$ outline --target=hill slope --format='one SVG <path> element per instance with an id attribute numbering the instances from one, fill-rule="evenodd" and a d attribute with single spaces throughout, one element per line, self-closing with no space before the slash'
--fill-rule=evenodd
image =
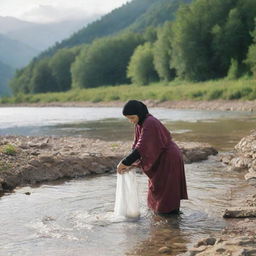
<path id="1" fill-rule="evenodd" d="M 39 57 L 50 56 L 54 54 L 57 50 L 66 47 L 71 47 L 85 43 L 90 43 L 95 39 L 101 37 L 115 34 L 123 30 L 128 29 L 135 31 L 143 30 L 148 26 L 156 26 L 174 18 L 177 9 L 181 3 L 191 2 L 193 0 L 134 0 L 114 10 L 110 13 L 104 16 L 100 19 L 90 24 L 86 27 L 73 34 L 72 36 L 50 48 L 42 53 Z"/>
<path id="2" fill-rule="evenodd" d="M 38 51 L 18 41 L 10 39 L 7 37 L 0 34 L 0 61 L 10 66 L 15 68 L 19 68 L 24 66 L 28 64 L 32 58 L 38 54 Z"/>
<path id="3" fill-rule="evenodd" d="M 0 63 L 0 97 L 2 96 L 6 96 L 11 94 L 11 90 L 8 86 L 8 82 L 12 77 L 14 73 L 14 69 L 5 64 L 1 62 Z"/>
<path id="4" fill-rule="evenodd" d="M 52 45 L 59 41 L 71 36 L 77 30 L 82 28 L 92 21 L 99 17 L 97 16 L 88 16 L 81 20 L 67 20 L 58 22 L 43 24 L 28 22 L 13 18 L 9 17 L 0 17 L 0 33 L 6 36 L 11 39 L 16 40 L 25 44 L 39 51 L 45 50 Z"/>

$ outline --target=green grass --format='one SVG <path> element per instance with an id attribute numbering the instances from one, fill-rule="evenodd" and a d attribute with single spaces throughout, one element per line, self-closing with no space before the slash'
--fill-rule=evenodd
<path id="1" fill-rule="evenodd" d="M 197 83 L 192 83 L 181 81 L 175 81 L 167 83 L 162 82 L 151 84 L 147 86 L 128 85 L 110 86 L 88 89 L 74 89 L 67 92 L 51 93 L 28 95 L 20 94 L 14 97 L 8 98 L 1 98 L 0 103 L 6 103 L 10 104 L 21 103 L 38 103 L 61 102 L 80 102 L 84 101 L 93 102 L 124 101 L 131 99 L 147 100 L 148 99 L 161 101 L 184 100 L 214 100 L 218 99 L 231 100 L 239 99 L 244 100 L 256 100 L 256 80 L 251 79 L 229 80 L 221 79 L 223 80 L 215 80 Z"/>
<path id="2" fill-rule="evenodd" d="M 7 144 L 0 147 L 0 152 L 7 155 L 16 155 L 17 151 L 16 147 L 10 144 Z"/>

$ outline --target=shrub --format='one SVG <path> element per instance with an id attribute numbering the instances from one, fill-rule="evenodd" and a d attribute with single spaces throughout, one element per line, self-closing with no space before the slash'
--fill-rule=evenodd
<path id="1" fill-rule="evenodd" d="M 16 155 L 17 151 L 16 147 L 10 144 L 7 144 L 5 145 L 0 148 L 0 152 L 7 155 Z"/>
<path id="2" fill-rule="evenodd" d="M 210 91 L 209 92 L 207 96 L 207 100 L 212 100 L 221 98 L 223 94 L 223 89 L 214 89 Z"/>

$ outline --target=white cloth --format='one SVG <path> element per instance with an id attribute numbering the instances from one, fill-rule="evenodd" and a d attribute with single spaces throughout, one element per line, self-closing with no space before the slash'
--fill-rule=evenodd
<path id="1" fill-rule="evenodd" d="M 136 168 L 132 169 L 128 172 L 121 174 L 117 173 L 116 197 L 115 203 L 114 214 L 116 216 L 130 218 L 138 218 L 140 215 L 139 202 L 138 189 L 136 175 Z"/>

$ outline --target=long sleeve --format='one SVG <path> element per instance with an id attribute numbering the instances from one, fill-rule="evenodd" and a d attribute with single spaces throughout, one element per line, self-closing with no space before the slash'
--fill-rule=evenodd
<path id="1" fill-rule="evenodd" d="M 141 157 L 139 151 L 136 149 L 134 149 L 131 154 L 129 154 L 126 158 L 122 160 L 122 163 L 127 166 L 130 166 L 131 165 Z"/>

